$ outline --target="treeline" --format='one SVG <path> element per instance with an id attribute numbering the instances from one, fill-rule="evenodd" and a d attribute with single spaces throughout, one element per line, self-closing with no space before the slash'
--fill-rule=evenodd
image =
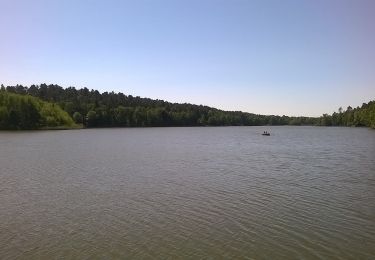
<path id="1" fill-rule="evenodd" d="M 20 85 L 5 87 L 1 84 L 1 93 L 12 93 L 25 96 L 26 101 L 32 96 L 48 102 L 50 107 L 54 103 L 57 109 L 61 108 L 78 124 L 82 124 L 86 127 L 120 127 L 124 126 L 131 127 L 160 126 L 244 126 L 267 125 L 310 125 L 333 126 L 366 126 L 375 128 L 375 107 L 374 100 L 354 109 L 350 107 L 346 110 L 340 109 L 331 115 L 325 114 L 320 117 L 295 117 L 253 114 L 237 111 L 225 111 L 201 105 L 171 103 L 161 100 L 156 100 L 147 98 L 135 97 L 121 93 L 107 92 L 100 93 L 99 91 L 85 88 L 79 89 L 72 87 L 66 88 L 56 85 L 41 84 L 28 87 Z M 35 120 L 16 126 L 15 121 L 9 121 L 11 128 L 34 128 L 39 125 L 43 126 L 62 123 L 56 123 L 50 118 L 44 117 L 34 125 L 28 126 Z M 7 106 L 7 112 L 0 112 L 0 119 L 2 113 L 10 120 L 13 116 Z M 29 116 L 25 110 L 25 118 Z M 11 111 L 16 111 L 12 107 Z"/>
<path id="2" fill-rule="evenodd" d="M 364 126 L 368 127 L 375 128 L 375 101 L 371 101 L 368 103 L 363 103 L 361 107 L 353 108 L 350 105 L 345 111 L 340 107 L 338 111 L 333 113 L 332 115 L 324 114 L 319 119 L 319 125 L 326 126 Z"/>
<path id="3" fill-rule="evenodd" d="M 71 117 L 56 104 L 45 102 L 37 98 L 26 95 L 15 94 L 0 90 L 0 129 L 6 130 L 29 129 L 51 128 L 56 127 L 71 127 L 75 125 Z"/>
<path id="4" fill-rule="evenodd" d="M 65 89 L 57 85 L 50 85 L 42 84 L 26 87 L 21 85 L 2 87 L 3 90 L 14 93 L 34 96 L 46 101 L 56 103 L 70 115 L 76 123 L 81 123 L 88 127 L 146 126 L 239 126 L 243 125 L 247 126 L 258 125 L 312 125 L 317 124 L 317 119 L 308 117 L 268 116 L 242 112 L 238 111 L 224 111 L 206 106 L 199 105 L 171 103 L 161 100 L 155 100 L 147 98 L 135 97 L 121 93 L 107 92 L 101 93 L 96 90 L 90 90 L 86 88 L 78 89 L 71 87 Z"/>

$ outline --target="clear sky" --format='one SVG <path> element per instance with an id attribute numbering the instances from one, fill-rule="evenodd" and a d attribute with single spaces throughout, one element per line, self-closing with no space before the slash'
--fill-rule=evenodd
<path id="1" fill-rule="evenodd" d="M 72 86 L 119 92 L 136 96 L 164 99 L 173 102 L 185 102 L 208 105 L 227 110 L 239 110 L 263 114 L 319 116 L 323 113 L 331 113 L 341 106 L 358 106 L 375 98 L 375 0 L 297 0 L 293 1 L 277 0 L 165 0 L 103 1 L 75 0 L 0 0 L 0 83 L 6 85 L 52 83 L 65 87 Z"/>

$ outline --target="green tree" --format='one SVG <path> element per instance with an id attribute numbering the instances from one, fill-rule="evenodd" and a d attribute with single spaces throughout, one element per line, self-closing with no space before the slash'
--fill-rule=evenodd
<path id="1" fill-rule="evenodd" d="M 131 96 L 121 93 L 107 92 L 101 93 L 96 90 L 90 90 L 86 88 L 78 89 L 71 87 L 65 89 L 57 85 L 40 84 L 27 87 L 20 85 L 3 87 L 0 92 L 13 93 L 39 98 L 35 105 L 36 109 L 41 115 L 40 125 L 60 124 L 68 119 L 59 112 L 57 108 L 50 105 L 40 105 L 40 99 L 60 107 L 71 117 L 77 112 L 83 115 L 83 123 L 88 127 L 113 126 L 185 126 L 208 125 L 263 125 L 267 124 L 278 125 L 294 124 L 299 125 L 309 125 L 370 126 L 373 121 L 373 103 L 363 104 L 361 108 L 349 108 L 345 111 L 341 108 L 331 116 L 327 114 L 319 118 L 303 117 L 271 116 L 259 115 L 237 111 L 225 111 L 201 105 L 183 104 L 172 103 L 161 100 L 156 100 Z M 24 127 L 29 127 L 34 120 L 28 121 L 31 115 L 26 112 L 26 105 L 12 97 L 7 97 L 5 106 L 8 112 L 3 112 L 7 119 L 6 125 L 10 126 L 12 121 L 15 128 Z M 86 122 L 91 111 L 96 113 Z"/>
<path id="2" fill-rule="evenodd" d="M 83 118 L 81 113 L 76 111 L 77 112 L 74 112 L 73 116 L 73 120 L 78 124 L 82 124 L 83 122 Z"/>
<path id="3" fill-rule="evenodd" d="M 92 126 L 96 126 L 96 121 L 97 115 L 95 111 L 91 110 L 87 113 L 86 119 L 87 125 L 87 126 L 92 127 Z"/>

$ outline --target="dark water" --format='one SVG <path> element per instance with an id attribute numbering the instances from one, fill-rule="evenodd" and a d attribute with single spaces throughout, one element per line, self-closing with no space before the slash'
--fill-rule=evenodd
<path id="1" fill-rule="evenodd" d="M 96 130 L 23 132 L 0 132 L 0 259 L 232 259 L 375 259 L 375 131 L 362 128 L 284 127 L 209 127 L 199 128 L 100 129 Z M 259 135 L 264 130 L 272 131 L 270 137 Z"/>

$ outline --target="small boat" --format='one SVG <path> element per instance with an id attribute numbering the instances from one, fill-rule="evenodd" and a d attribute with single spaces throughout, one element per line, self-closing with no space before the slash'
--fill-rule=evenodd
<path id="1" fill-rule="evenodd" d="M 264 136 L 270 136 L 270 134 L 271 133 L 265 132 L 261 134 Z"/>

